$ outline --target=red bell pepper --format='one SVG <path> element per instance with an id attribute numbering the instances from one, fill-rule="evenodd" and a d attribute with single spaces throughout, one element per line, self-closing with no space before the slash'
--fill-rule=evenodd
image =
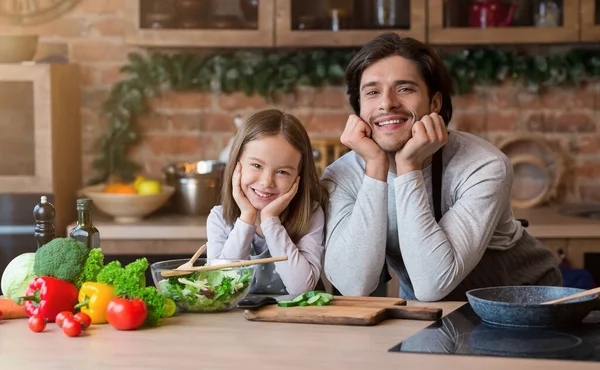
<path id="1" fill-rule="evenodd" d="M 24 304 L 27 315 L 32 316 L 38 314 L 50 322 L 54 322 L 58 312 L 67 311 L 73 312 L 78 299 L 78 290 L 76 286 L 66 281 L 51 277 L 37 277 L 31 282 L 26 292 L 26 296 L 20 298 L 20 304 Z"/>

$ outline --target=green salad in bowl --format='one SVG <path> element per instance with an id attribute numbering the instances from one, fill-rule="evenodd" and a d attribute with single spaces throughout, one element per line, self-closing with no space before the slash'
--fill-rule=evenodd
<path id="1" fill-rule="evenodd" d="M 161 294 L 173 300 L 181 312 L 216 312 L 227 311 L 235 307 L 239 301 L 247 295 L 254 276 L 256 265 L 207 271 L 196 271 L 190 270 L 184 275 L 164 277 L 161 272 L 166 270 L 171 271 L 186 262 L 186 258 L 159 262 L 150 265 L 155 286 Z M 216 265 L 234 262 L 239 260 L 215 259 L 199 258 L 194 264 L 194 266 Z"/>

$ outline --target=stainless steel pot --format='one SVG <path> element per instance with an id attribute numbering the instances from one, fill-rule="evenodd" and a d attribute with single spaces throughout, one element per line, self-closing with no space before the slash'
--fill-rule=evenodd
<path id="1" fill-rule="evenodd" d="M 175 192 L 170 201 L 169 207 L 176 212 L 188 215 L 208 215 L 212 207 L 218 203 L 221 186 L 221 180 L 226 163 L 212 160 L 204 160 L 196 162 L 181 162 L 170 165 L 164 169 L 167 184 L 174 186 Z"/>

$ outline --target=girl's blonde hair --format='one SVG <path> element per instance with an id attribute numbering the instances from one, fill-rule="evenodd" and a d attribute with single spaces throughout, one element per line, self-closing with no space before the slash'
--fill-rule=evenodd
<path id="1" fill-rule="evenodd" d="M 232 184 L 233 173 L 247 143 L 266 137 L 280 135 L 301 153 L 299 172 L 300 179 L 297 193 L 288 206 L 279 217 L 292 241 L 296 242 L 308 232 L 311 215 L 319 204 L 326 212 L 327 198 L 327 192 L 321 183 L 316 169 L 310 140 L 304 127 L 295 116 L 275 109 L 267 109 L 251 115 L 240 128 L 234 140 L 223 175 L 221 194 L 221 201 L 224 217 L 228 224 L 233 225 L 241 212 L 233 197 Z"/>

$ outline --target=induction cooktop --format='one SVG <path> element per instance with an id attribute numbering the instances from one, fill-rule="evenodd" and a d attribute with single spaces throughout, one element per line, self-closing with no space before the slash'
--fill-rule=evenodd
<path id="1" fill-rule="evenodd" d="M 482 322 L 468 303 L 388 350 L 392 352 L 418 353 L 456 355 L 510 357 L 549 359 L 559 359 L 575 361 L 585 361 L 600 362 L 600 311 L 593 311 L 582 321 L 581 325 L 567 329 L 558 328 L 542 329 L 511 328 L 495 326 Z"/>

